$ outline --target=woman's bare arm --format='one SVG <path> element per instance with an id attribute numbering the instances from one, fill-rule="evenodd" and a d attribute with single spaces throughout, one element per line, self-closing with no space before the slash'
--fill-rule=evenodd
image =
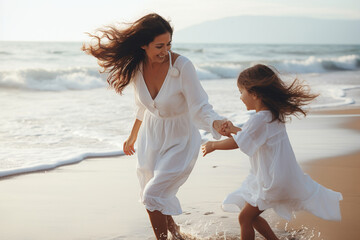
<path id="1" fill-rule="evenodd" d="M 123 150 L 126 155 L 133 155 L 135 152 L 134 145 L 137 139 L 138 132 L 142 123 L 143 122 L 138 119 L 136 119 L 133 126 L 132 130 L 129 137 L 128 138 L 124 143 L 123 146 Z"/>

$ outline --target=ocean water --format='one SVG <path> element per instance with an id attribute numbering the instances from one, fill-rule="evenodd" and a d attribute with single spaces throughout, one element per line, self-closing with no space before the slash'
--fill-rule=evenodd
<path id="1" fill-rule="evenodd" d="M 122 145 L 128 136 L 134 121 L 134 105 L 132 89 L 128 87 L 122 97 L 107 87 L 106 75 L 99 73 L 96 59 L 85 54 L 80 50 L 82 43 L 54 42 L 0 42 L 0 100 L 1 104 L 0 133 L 0 177 L 38 170 L 48 170 L 62 165 L 79 162 L 88 157 L 123 155 Z M 239 125 L 243 124 L 253 112 L 247 112 L 240 100 L 236 84 L 236 78 L 240 71 L 257 63 L 270 64 L 278 69 L 284 80 L 289 81 L 297 77 L 306 81 L 320 96 L 310 107 L 314 109 L 339 107 L 360 104 L 360 45 L 281 45 L 207 44 L 174 44 L 172 50 L 191 59 L 195 65 L 198 76 L 209 96 L 210 102 L 216 111 Z M 209 138 L 208 133 L 201 131 L 204 140 Z"/>

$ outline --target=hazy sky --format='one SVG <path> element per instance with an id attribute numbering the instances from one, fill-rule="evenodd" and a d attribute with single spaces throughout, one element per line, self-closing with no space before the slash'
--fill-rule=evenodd
<path id="1" fill-rule="evenodd" d="M 87 38 L 84 32 L 90 32 L 99 27 L 117 22 L 132 21 L 150 12 L 155 12 L 172 21 L 175 31 L 202 22 L 231 16 L 248 15 L 287 16 L 300 16 L 336 19 L 360 19 L 360 0 L 354 0 L 255 0 L 55 0 L 0 0 L 0 40 L 41 41 L 82 41 Z"/>

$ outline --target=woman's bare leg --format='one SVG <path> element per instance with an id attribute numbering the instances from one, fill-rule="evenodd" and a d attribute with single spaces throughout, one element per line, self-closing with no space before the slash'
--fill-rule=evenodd
<path id="1" fill-rule="evenodd" d="M 269 225 L 265 219 L 259 216 L 253 221 L 253 227 L 263 236 L 268 240 L 279 240 Z"/>
<path id="2" fill-rule="evenodd" d="M 170 231 L 174 239 L 179 240 L 184 240 L 184 239 L 181 235 L 180 231 L 180 227 L 176 224 L 171 215 L 167 215 L 167 221 L 169 233 Z"/>
<path id="3" fill-rule="evenodd" d="M 168 225 L 167 222 L 167 216 L 162 214 L 160 211 L 156 211 L 152 212 L 148 210 L 147 210 L 155 235 L 157 239 L 158 240 L 166 240 L 167 238 Z"/>
<path id="4" fill-rule="evenodd" d="M 278 240 L 278 239 L 275 235 L 266 221 L 266 220 L 258 216 L 264 211 L 260 211 L 257 207 L 250 206 L 247 202 L 244 208 L 241 212 L 239 216 L 239 220 L 241 231 L 241 239 L 244 240 L 254 240 L 255 238 L 255 234 L 254 227 L 264 236 L 269 240 Z"/>

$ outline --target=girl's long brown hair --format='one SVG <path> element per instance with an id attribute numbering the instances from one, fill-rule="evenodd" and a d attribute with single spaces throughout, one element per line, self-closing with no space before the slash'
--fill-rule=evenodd
<path id="1" fill-rule="evenodd" d="M 254 94 L 261 99 L 262 103 L 271 111 L 273 117 L 272 121 L 278 120 L 284 123 L 289 115 L 298 115 L 302 114 L 306 116 L 306 112 L 302 107 L 308 104 L 319 95 L 310 93 L 310 89 L 309 86 L 304 84 L 297 79 L 296 79 L 289 85 L 285 84 L 276 73 L 277 71 L 270 68 L 262 64 L 258 64 L 243 71 L 239 75 L 237 83 L 239 87 L 244 87 L 249 93 Z"/>
<path id="2" fill-rule="evenodd" d="M 107 81 L 111 87 L 115 88 L 115 91 L 121 94 L 125 87 L 129 84 L 135 73 L 139 69 L 139 65 L 146 58 L 145 51 L 140 47 L 147 45 L 154 40 L 155 37 L 168 32 L 172 37 L 173 31 L 170 23 L 157 14 L 153 13 L 145 16 L 136 21 L 126 28 L 121 30 L 113 26 L 107 26 L 102 29 L 97 30 L 98 35 L 88 34 L 96 42 L 91 44 L 83 44 L 82 50 L 98 59 L 98 63 L 103 69 L 99 72 L 104 73 L 104 72 L 108 73 Z"/>

